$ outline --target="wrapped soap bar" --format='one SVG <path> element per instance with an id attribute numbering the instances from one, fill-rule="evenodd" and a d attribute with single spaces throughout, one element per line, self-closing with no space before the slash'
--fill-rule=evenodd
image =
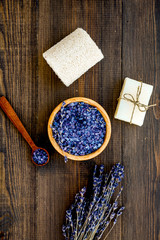
<path id="1" fill-rule="evenodd" d="M 83 74 L 87 71 L 98 62 L 104 58 L 104 57 L 100 49 L 98 48 L 96 44 L 91 38 L 87 32 L 80 28 L 77 28 L 76 30 L 67 36 L 55 45 L 45 52 L 44 51 L 43 56 L 49 65 L 67 87 L 71 84 Z"/>
<path id="2" fill-rule="evenodd" d="M 134 124 L 142 127 L 146 113 L 149 107 L 152 107 L 156 105 L 156 104 L 148 106 L 151 95 L 153 90 L 153 86 L 142 82 L 131 79 L 127 77 L 128 78 L 125 78 L 124 82 L 120 96 L 118 100 L 118 103 L 114 117 L 117 119 L 128 122 L 131 124 Z"/>

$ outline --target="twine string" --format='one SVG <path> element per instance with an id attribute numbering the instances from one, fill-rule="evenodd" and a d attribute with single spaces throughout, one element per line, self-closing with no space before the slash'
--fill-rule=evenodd
<path id="1" fill-rule="evenodd" d="M 119 99 L 117 100 L 122 99 L 126 101 L 130 102 L 134 104 L 131 116 L 130 123 L 131 125 L 132 123 L 132 122 L 136 106 L 137 106 L 139 111 L 141 112 L 145 112 L 150 108 L 156 106 L 156 104 L 148 105 L 143 104 L 139 102 L 139 99 L 142 89 L 143 82 L 142 81 L 140 86 L 138 86 L 136 96 L 136 98 L 134 98 L 132 94 L 126 93 L 122 96 L 124 97 L 117 98 Z"/>

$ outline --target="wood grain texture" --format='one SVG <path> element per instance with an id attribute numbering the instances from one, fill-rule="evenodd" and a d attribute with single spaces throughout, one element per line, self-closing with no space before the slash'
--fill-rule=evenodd
<path id="1" fill-rule="evenodd" d="M 126 207 L 124 214 L 120 219 L 108 239 L 125 240 L 160 240 L 159 224 L 160 220 L 160 149 L 159 145 L 160 139 L 160 129 L 159 125 L 160 113 L 160 86 L 159 82 L 160 58 L 160 37 L 159 33 L 160 19 L 160 4 L 158 0 L 135 1 L 131 0 L 62 0 L 58 1 L 52 0 L 0 0 L 0 96 L 4 95 L 8 99 L 36 144 L 47 149 L 51 156 L 49 164 L 42 168 L 35 167 L 31 162 L 29 147 L 1 110 L 0 113 L 0 224 L 0 231 L 10 231 L 10 240 L 59 240 L 64 239 L 61 232 L 61 227 L 64 221 L 65 211 L 73 201 L 75 195 L 82 187 L 88 183 L 88 179 L 95 163 L 99 164 L 104 163 L 108 172 L 113 164 L 120 161 L 125 167 L 124 191 L 121 201 Z M 110 143 L 104 152 L 92 160 L 81 162 L 70 161 L 65 165 L 62 156 L 55 151 L 49 141 L 47 133 L 47 125 L 50 114 L 59 103 L 68 98 L 78 96 L 91 98 L 103 106 L 111 118 L 112 132 Z M 105 58 L 85 74 L 68 88 L 63 85 L 42 57 L 42 53 L 78 27 L 85 29 L 101 49 Z M 142 128 L 113 119 L 115 109 L 123 81 L 126 76 L 155 85 L 151 102 L 156 102 L 158 106 L 153 110 L 148 111 Z"/>

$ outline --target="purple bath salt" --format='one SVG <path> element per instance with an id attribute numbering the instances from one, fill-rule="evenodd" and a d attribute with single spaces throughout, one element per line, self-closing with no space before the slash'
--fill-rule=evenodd
<path id="1" fill-rule="evenodd" d="M 38 149 L 33 152 L 33 157 L 32 155 L 33 160 L 36 164 L 41 165 L 46 163 L 48 159 L 48 155 L 45 150 L 41 149 Z"/>
<path id="2" fill-rule="evenodd" d="M 65 103 L 62 104 L 61 110 L 57 113 L 51 126 L 54 138 L 59 145 L 63 151 L 77 156 L 83 156 L 94 152 L 102 146 L 106 133 L 106 123 L 102 115 L 97 108 L 83 102 L 74 102 L 65 106 Z"/>

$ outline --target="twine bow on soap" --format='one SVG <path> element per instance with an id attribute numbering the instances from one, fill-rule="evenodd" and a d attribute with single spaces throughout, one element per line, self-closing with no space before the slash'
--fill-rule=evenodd
<path id="1" fill-rule="evenodd" d="M 122 99 L 130 102 L 134 104 L 134 106 L 132 112 L 131 118 L 130 120 L 130 124 L 132 124 L 133 117 L 136 106 L 137 106 L 139 111 L 141 112 L 145 112 L 150 108 L 156 106 L 156 104 L 148 105 L 143 104 L 139 102 L 139 97 L 141 93 L 142 89 L 143 82 L 142 81 L 140 86 L 138 86 L 136 95 L 136 99 L 134 98 L 132 94 L 126 93 L 122 96 L 124 97 L 120 97 L 119 99 Z"/>

